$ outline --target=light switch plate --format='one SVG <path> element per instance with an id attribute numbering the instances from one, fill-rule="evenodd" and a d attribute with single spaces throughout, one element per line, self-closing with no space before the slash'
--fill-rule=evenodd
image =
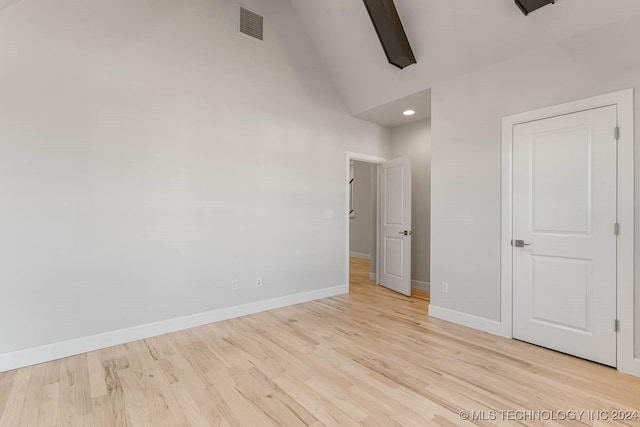
<path id="1" fill-rule="evenodd" d="M 324 218 L 326 219 L 330 219 L 334 218 L 334 211 L 332 210 L 325 210 L 324 213 Z"/>

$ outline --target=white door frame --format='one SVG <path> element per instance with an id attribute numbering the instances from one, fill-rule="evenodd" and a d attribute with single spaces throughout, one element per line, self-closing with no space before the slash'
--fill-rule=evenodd
<path id="1" fill-rule="evenodd" d="M 349 199 L 350 195 L 349 187 L 350 175 L 350 162 L 353 160 L 378 165 L 387 161 L 386 158 L 365 154 L 352 152 L 346 152 L 346 169 L 345 180 L 346 184 L 345 209 L 345 228 L 346 232 L 345 241 L 346 265 L 345 282 L 349 290 L 350 286 L 350 217 L 348 212 L 350 201 Z M 376 262 L 378 262 L 378 244 L 376 238 Z M 376 222 L 379 222 L 379 215 L 376 215 Z M 380 207 L 377 199 L 376 204 L 377 209 Z M 378 198 L 378 191 L 376 191 L 376 198 Z M 376 265 L 376 273 L 379 271 Z"/>
<path id="2" fill-rule="evenodd" d="M 617 369 L 622 372 L 640 376 L 640 359 L 635 358 L 634 339 L 634 177 L 634 93 L 633 88 L 621 91 L 509 116 L 502 119 L 502 157 L 501 220 L 502 224 L 501 253 L 501 335 L 512 339 L 512 324 L 513 320 L 512 305 L 513 276 L 512 261 L 512 216 L 513 208 L 512 193 L 513 127 L 519 124 L 611 105 L 617 106 L 618 124 L 620 131 L 618 143 L 618 193 L 617 212 L 620 231 L 617 241 L 617 316 L 620 326 L 617 336 Z"/>

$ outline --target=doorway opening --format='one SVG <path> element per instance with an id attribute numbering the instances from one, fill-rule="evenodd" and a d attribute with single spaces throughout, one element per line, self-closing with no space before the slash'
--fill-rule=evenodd
<path id="1" fill-rule="evenodd" d="M 393 160 L 352 153 L 347 153 L 346 177 L 347 187 L 347 231 L 346 248 L 347 282 L 354 279 L 360 283 L 378 284 L 405 295 L 429 300 L 430 231 L 430 120 L 426 119 L 391 128 L 392 137 L 390 154 Z"/>
<path id="2" fill-rule="evenodd" d="M 345 222 L 346 237 L 345 241 L 346 255 L 345 266 L 346 264 L 345 282 L 351 287 L 352 258 L 354 263 L 353 269 L 358 279 L 365 283 L 369 282 L 373 285 L 378 284 L 377 277 L 377 265 L 378 241 L 377 237 L 378 203 L 378 166 L 385 162 L 387 158 L 358 153 L 346 152 L 346 203 Z M 355 219 L 354 226 L 351 224 Z"/>
<path id="3" fill-rule="evenodd" d="M 349 214 L 349 254 L 350 282 L 355 280 L 361 283 L 377 283 L 376 265 L 377 249 L 377 232 L 378 164 L 350 159 L 350 167 L 349 190 L 350 195 Z"/>

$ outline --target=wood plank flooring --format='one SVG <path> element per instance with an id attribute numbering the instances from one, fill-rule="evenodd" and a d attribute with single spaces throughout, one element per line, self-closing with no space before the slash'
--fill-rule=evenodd
<path id="1" fill-rule="evenodd" d="M 520 342 L 497 337 L 427 317 L 427 301 L 396 294 L 370 282 L 362 264 L 354 260 L 350 294 L 235 319 L 0 374 L 0 426 L 330 426 L 343 425 L 392 426 L 465 425 L 458 415 L 460 410 L 640 410 L 640 379 L 620 374 L 613 369 Z M 640 425 L 639 421 L 597 422 L 584 417 L 582 421 L 548 420 L 534 425 Z M 473 421 L 478 425 L 524 425 L 533 423 L 519 420 L 503 421 L 499 412 L 496 420 Z"/>

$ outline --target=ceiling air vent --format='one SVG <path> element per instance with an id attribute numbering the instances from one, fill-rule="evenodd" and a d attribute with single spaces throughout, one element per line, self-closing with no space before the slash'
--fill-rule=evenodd
<path id="1" fill-rule="evenodd" d="M 242 7 L 240 9 L 240 31 L 245 34 L 259 40 L 263 40 L 263 16 Z"/>

